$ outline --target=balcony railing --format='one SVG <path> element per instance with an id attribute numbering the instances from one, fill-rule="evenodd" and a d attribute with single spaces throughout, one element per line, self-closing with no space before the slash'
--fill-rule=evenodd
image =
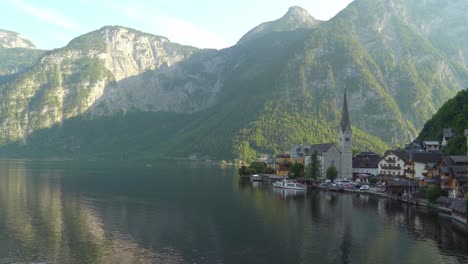
<path id="1" fill-rule="evenodd" d="M 381 169 L 390 170 L 400 170 L 403 169 L 399 166 L 386 165 L 382 165 L 381 168 Z"/>
<path id="2" fill-rule="evenodd" d="M 388 158 L 384 160 L 388 163 L 395 163 L 396 161 L 396 159 L 392 158 Z"/>

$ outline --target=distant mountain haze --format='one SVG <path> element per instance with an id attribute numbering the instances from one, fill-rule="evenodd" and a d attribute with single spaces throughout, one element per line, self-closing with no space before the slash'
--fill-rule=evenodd
<path id="1" fill-rule="evenodd" d="M 235 46 L 221 50 L 207 50 L 173 43 L 166 38 L 119 26 L 108 26 L 73 39 L 67 46 L 47 52 L 35 50 L 33 45 L 12 32 L 6 37 L 0 36 L 0 58 L 11 58 L 0 60 L 0 142 L 3 146 L 2 156 L 66 156 L 130 158 L 143 157 L 239 158 L 249 160 L 262 153 L 271 154 L 283 151 L 294 144 L 336 141 L 344 88 L 348 93 L 348 106 L 357 149 L 383 152 L 389 145 L 402 144 L 414 138 L 427 120 L 450 98 L 463 88 L 468 87 L 467 46 L 468 27 L 467 2 L 458 0 L 450 1 L 356 0 L 329 21 L 317 21 L 300 7 L 291 7 L 281 19 L 261 24 L 244 35 Z M 14 55 L 20 56 L 26 49 L 36 52 L 20 65 L 14 65 Z"/>

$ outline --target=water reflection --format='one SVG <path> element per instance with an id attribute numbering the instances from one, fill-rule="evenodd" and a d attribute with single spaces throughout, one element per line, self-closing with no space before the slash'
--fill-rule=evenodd
<path id="1" fill-rule="evenodd" d="M 0 169 L 0 262 L 4 263 L 21 262 L 47 262 L 70 263 L 74 262 L 89 263 L 128 263 L 132 262 L 147 263 L 164 260 L 165 263 L 180 263 L 181 259 L 175 251 L 168 247 L 168 255 L 164 251 L 158 252 L 143 247 L 127 236 L 116 233 L 112 234 L 105 230 L 105 217 L 88 201 L 78 194 L 62 192 L 61 183 L 62 170 L 42 170 L 38 173 L 32 168 L 28 168 L 27 163 L 19 162 L 2 163 Z"/>
<path id="2" fill-rule="evenodd" d="M 273 188 L 273 193 L 279 196 L 284 199 L 290 198 L 294 198 L 299 197 L 305 198 L 307 191 L 305 190 L 294 190 L 277 188 Z"/>
<path id="3" fill-rule="evenodd" d="M 30 262 L 85 263 L 350 263 L 453 263 L 467 261 L 468 244 L 465 233 L 455 230 L 451 222 L 423 209 L 365 195 L 313 191 L 309 192 L 290 190 L 273 189 L 271 185 L 263 183 L 239 182 L 234 170 L 222 170 L 206 167 L 200 168 L 192 164 L 174 169 L 154 165 L 150 167 L 118 167 L 68 163 L 0 162 L 0 263 Z"/>
<path id="4" fill-rule="evenodd" d="M 245 197 L 244 202 L 255 204 L 257 213 L 264 219 L 269 219 L 268 223 L 279 226 L 289 234 L 295 231 L 289 227 L 292 223 L 303 222 L 303 228 L 300 235 L 295 234 L 299 245 L 308 245 L 297 262 L 316 261 L 334 263 L 443 263 L 467 262 L 468 246 L 467 233 L 456 230 L 451 220 L 442 218 L 432 211 L 384 199 L 362 194 L 353 194 L 318 191 L 309 191 L 307 199 L 296 201 L 293 206 L 290 199 L 274 199 L 270 194 L 284 198 L 288 196 L 272 187 L 253 192 L 245 184 L 240 186 L 239 192 Z M 306 213 L 301 213 L 301 210 L 291 210 L 291 207 L 302 208 L 307 208 Z"/>

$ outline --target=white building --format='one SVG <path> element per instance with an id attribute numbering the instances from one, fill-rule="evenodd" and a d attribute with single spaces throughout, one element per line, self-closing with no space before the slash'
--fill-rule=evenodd
<path id="1" fill-rule="evenodd" d="M 378 163 L 378 172 L 379 176 L 388 177 L 406 177 L 406 171 L 410 169 L 409 158 L 408 152 L 400 151 L 391 151 L 386 153 L 383 157 Z"/>
<path id="2" fill-rule="evenodd" d="M 439 151 L 440 149 L 440 145 L 438 141 L 423 141 L 423 146 L 424 150 L 429 151 Z"/>

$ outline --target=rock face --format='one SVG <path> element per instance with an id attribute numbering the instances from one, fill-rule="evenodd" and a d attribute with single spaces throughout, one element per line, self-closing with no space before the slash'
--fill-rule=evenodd
<path id="1" fill-rule="evenodd" d="M 168 86 L 160 86 L 171 78 L 180 75 L 184 78 L 189 79 L 176 65 L 191 56 L 198 49 L 172 43 L 166 38 L 152 35 L 121 27 L 105 27 L 101 29 L 79 37 L 71 41 L 66 47 L 46 53 L 31 70 L 5 85 L 5 88 L 0 91 L 1 97 L 6 99 L 0 108 L 1 118 L 0 138 L 4 142 L 24 139 L 29 133 L 61 122 L 69 118 L 86 113 L 93 115 L 105 115 L 132 110 L 173 111 L 194 111 L 209 105 L 209 99 L 198 104 L 185 103 L 191 93 L 196 93 L 200 87 L 196 85 L 197 78 L 192 82 L 188 81 L 178 90 L 166 90 Z M 206 71 L 214 70 L 209 59 L 206 63 Z M 214 82 L 209 87 L 217 87 Z"/>
<path id="2" fill-rule="evenodd" d="M 15 32 L 0 29 L 0 47 L 7 48 L 21 48 L 34 49 L 36 48 L 32 42 L 24 38 L 19 34 Z"/>
<path id="3" fill-rule="evenodd" d="M 277 20 L 263 23 L 251 30 L 240 39 L 238 43 L 239 44 L 249 40 L 257 38 L 269 33 L 276 32 L 292 31 L 302 29 L 310 29 L 316 27 L 319 23 L 319 21 L 312 17 L 306 10 L 298 6 L 294 6 L 289 8 L 288 12 L 281 18 Z"/>
<path id="4" fill-rule="evenodd" d="M 437 0 L 420 1 L 416 4 L 401 0 L 356 0 L 331 20 L 320 22 L 314 19 L 301 8 L 293 7 L 280 19 L 262 24 L 250 31 L 233 47 L 222 50 L 203 50 L 170 42 L 167 38 L 143 33 L 129 28 L 110 26 L 81 36 L 73 40 L 65 47 L 42 54 L 38 60 L 3 83 L 0 78 L 0 143 L 8 143 L 20 140 L 28 144 L 28 135 L 78 116 L 90 119 L 109 118 L 122 113 L 147 112 L 166 114 L 177 114 L 186 121 L 180 124 L 168 118 L 162 118 L 174 132 L 163 148 L 172 151 L 174 156 L 206 155 L 214 157 L 228 157 L 233 153 L 240 157 L 252 156 L 257 152 L 274 153 L 298 143 L 318 143 L 336 139 L 336 129 L 340 111 L 343 89 L 347 89 L 351 122 L 356 132 L 356 145 L 363 150 L 386 148 L 385 143 L 370 135 L 377 136 L 388 144 L 400 144 L 412 139 L 423 124 L 443 103 L 468 84 L 468 71 L 463 37 L 447 32 L 454 28 L 458 32 L 466 32 L 465 14 L 458 11 L 466 6 L 466 2 L 457 0 L 450 1 L 449 8 L 440 10 Z M 454 41 L 441 43 L 437 37 L 439 33 Z M 431 22 L 427 14 L 434 12 L 441 21 Z M 135 128 L 135 139 L 141 129 Z"/>

